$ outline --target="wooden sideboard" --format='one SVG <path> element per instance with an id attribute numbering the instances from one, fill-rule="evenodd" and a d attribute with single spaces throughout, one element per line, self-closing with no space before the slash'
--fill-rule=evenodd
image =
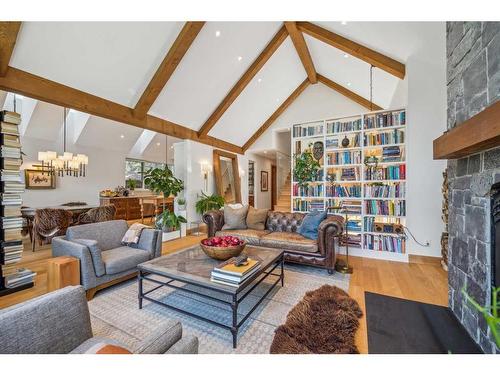
<path id="1" fill-rule="evenodd" d="M 168 210 L 173 210 L 173 198 L 164 198 L 160 196 L 130 196 L 128 197 L 100 197 L 100 206 L 113 205 L 116 207 L 115 219 L 132 220 L 142 219 L 142 215 L 143 203 L 156 202 L 157 206 L 161 209 L 164 200 Z"/>

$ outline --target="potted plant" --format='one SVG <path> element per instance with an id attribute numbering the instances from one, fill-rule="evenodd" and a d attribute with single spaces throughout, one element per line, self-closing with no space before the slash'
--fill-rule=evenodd
<path id="1" fill-rule="evenodd" d="M 177 205 L 179 210 L 185 210 L 186 206 L 186 200 L 183 198 L 178 198 L 177 201 Z"/>
<path id="2" fill-rule="evenodd" d="M 166 164 L 165 169 L 159 168 L 155 168 L 146 172 L 144 176 L 144 182 L 146 187 L 156 194 L 162 193 L 165 199 L 171 196 L 176 197 L 184 188 L 183 181 L 175 177 Z M 186 219 L 182 216 L 178 216 L 174 213 L 167 210 L 165 202 L 163 200 L 163 212 L 156 217 L 156 226 L 162 229 L 164 233 L 167 232 L 174 232 L 178 231 L 179 233 L 173 233 L 175 234 L 174 238 L 180 235 L 177 225 L 170 225 L 174 222 L 186 223 Z M 171 216 L 172 214 L 178 218 L 180 217 L 183 219 L 177 221 Z M 173 237 L 164 235 L 164 240 L 169 240 L 165 237 Z"/>
<path id="3" fill-rule="evenodd" d="M 225 202 L 223 197 L 215 194 L 211 195 L 205 194 L 202 190 L 201 195 L 202 196 L 198 195 L 198 200 L 195 206 L 196 212 L 201 215 L 208 211 L 213 210 L 217 210 L 223 207 Z"/>
<path id="4" fill-rule="evenodd" d="M 135 189 L 137 185 L 137 181 L 133 179 L 129 179 L 127 180 L 126 181 L 126 187 L 130 190 L 135 190 Z"/>
<path id="5" fill-rule="evenodd" d="M 299 154 L 294 154 L 294 174 L 293 176 L 295 183 L 296 181 L 301 188 L 307 188 L 309 182 L 317 180 L 318 174 L 321 168 L 320 164 L 313 156 L 312 152 L 309 149 Z"/>

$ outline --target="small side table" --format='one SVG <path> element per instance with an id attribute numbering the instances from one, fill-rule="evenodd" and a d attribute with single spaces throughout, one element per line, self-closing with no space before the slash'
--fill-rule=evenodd
<path id="1" fill-rule="evenodd" d="M 72 285 L 80 285 L 80 263 L 78 258 L 66 256 L 62 256 L 49 259 L 48 262 L 48 279 L 47 284 L 49 292 L 59 289 Z"/>

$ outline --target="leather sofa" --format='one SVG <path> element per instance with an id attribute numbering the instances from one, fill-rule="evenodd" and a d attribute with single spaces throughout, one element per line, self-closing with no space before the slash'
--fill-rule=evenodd
<path id="1" fill-rule="evenodd" d="M 207 211 L 203 216 L 203 222 L 207 224 L 209 237 L 215 236 L 232 235 L 241 238 L 251 245 L 281 249 L 285 251 L 285 261 L 325 268 L 331 275 L 334 271 L 336 257 L 335 246 L 339 235 L 344 231 L 344 218 L 337 215 L 331 215 L 321 222 L 318 229 L 318 240 L 308 239 L 297 233 L 305 214 L 273 211 L 269 211 L 264 230 L 241 229 L 237 230 L 222 230 L 224 223 L 224 210 Z"/>

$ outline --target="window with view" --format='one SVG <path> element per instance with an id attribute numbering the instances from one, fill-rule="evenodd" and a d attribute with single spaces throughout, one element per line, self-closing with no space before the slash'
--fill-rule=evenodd
<path id="1" fill-rule="evenodd" d="M 135 188 L 145 188 L 144 183 L 144 174 L 148 171 L 155 168 L 164 168 L 166 164 L 141 160 L 133 159 L 126 159 L 125 170 L 125 176 L 126 186 L 129 187 L 129 181 L 135 181 Z M 168 166 L 173 172 L 173 165 L 168 165 Z"/>

